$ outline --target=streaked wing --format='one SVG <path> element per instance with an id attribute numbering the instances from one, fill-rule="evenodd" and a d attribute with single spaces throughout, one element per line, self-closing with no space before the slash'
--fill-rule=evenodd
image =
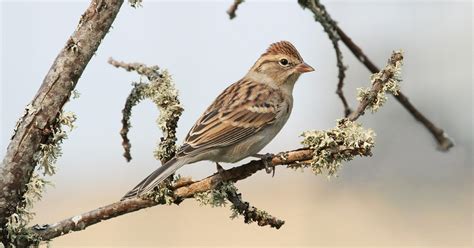
<path id="1" fill-rule="evenodd" d="M 267 85 L 242 80 L 230 86 L 221 93 L 192 128 L 185 139 L 185 144 L 178 150 L 178 156 L 183 156 L 194 152 L 198 152 L 212 148 L 218 147 L 222 147 L 234 144 L 251 136 L 263 128 L 273 123 L 279 115 L 282 110 L 284 99 L 281 92 Z"/>

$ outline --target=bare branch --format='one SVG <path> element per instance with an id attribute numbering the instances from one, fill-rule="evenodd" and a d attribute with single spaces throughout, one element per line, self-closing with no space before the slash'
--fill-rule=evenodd
<path id="1" fill-rule="evenodd" d="M 336 53 L 337 64 L 338 70 L 338 81 L 337 88 L 336 92 L 343 104 L 345 118 L 351 113 L 350 107 L 344 95 L 343 90 L 346 66 L 344 65 L 342 53 L 339 46 L 339 42 L 340 38 L 335 29 L 336 23 L 325 9 L 324 5 L 320 4 L 319 0 L 314 1 L 299 1 L 301 5 L 305 4 L 305 6 L 313 12 L 315 20 L 321 24 L 324 30 L 327 34 L 332 43 L 334 49 Z"/>
<path id="2" fill-rule="evenodd" d="M 149 81 L 159 80 L 162 76 L 159 72 L 159 67 L 157 66 L 148 66 L 144 64 L 140 63 L 128 63 L 121 61 L 117 61 L 112 58 L 109 58 L 108 63 L 112 65 L 117 68 L 122 68 L 129 72 L 131 71 L 135 71 L 139 74 L 147 77 Z"/>
<path id="3" fill-rule="evenodd" d="M 379 72 L 380 70 L 376 65 L 372 63 L 368 57 L 364 53 L 361 48 L 354 43 L 337 24 L 334 20 L 331 19 L 328 13 L 325 9 L 324 5 L 321 4 L 319 0 L 298 0 L 299 3 L 303 8 L 307 8 L 314 13 L 316 21 L 320 22 L 323 26 L 325 30 L 329 35 L 334 45 L 334 37 L 338 37 L 351 51 L 358 60 L 362 63 L 373 73 Z M 410 103 L 407 97 L 403 93 L 399 91 L 397 95 L 394 95 L 398 102 L 402 104 L 409 113 L 411 113 L 413 117 L 424 125 L 432 134 L 437 141 L 440 150 L 447 151 L 454 145 L 453 141 L 448 137 L 446 135 L 443 130 L 435 125 Z M 346 117 L 348 107 L 347 103 L 342 93 L 343 84 L 339 81 L 337 93 L 341 99 L 346 110 Z M 340 53 L 339 49 L 334 46 L 336 54 Z M 337 54 L 339 72 L 341 72 L 341 68 L 339 65 L 339 58 Z M 332 31 L 330 33 L 326 30 Z"/>
<path id="4" fill-rule="evenodd" d="M 58 124 L 56 119 L 77 83 L 82 73 L 107 33 L 122 5 L 122 0 L 93 0 L 81 18 L 76 30 L 67 41 L 64 47 L 57 56 L 53 64 L 44 79 L 42 84 L 33 100 L 26 109 L 26 113 L 20 118 L 4 158 L 1 164 L 0 181 L 0 224 L 2 236 L 2 242 L 8 242 L 5 226 L 8 217 L 14 213 L 21 203 L 29 181 L 36 166 L 35 155 L 40 150 L 40 146 L 46 142 Z"/>
<path id="5" fill-rule="evenodd" d="M 229 17 L 231 20 L 235 18 L 236 16 L 236 12 L 240 4 L 244 2 L 244 0 L 234 0 L 233 4 L 231 5 L 227 11 L 227 13 L 229 16 Z"/>

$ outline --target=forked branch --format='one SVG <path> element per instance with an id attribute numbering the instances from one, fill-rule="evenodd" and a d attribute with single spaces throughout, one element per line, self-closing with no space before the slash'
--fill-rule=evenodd
<path id="1" fill-rule="evenodd" d="M 351 51 L 358 60 L 366 66 L 371 73 L 378 73 L 380 70 L 365 54 L 360 47 L 355 44 L 352 40 L 337 24 L 329 15 L 324 6 L 319 0 L 298 0 L 298 2 L 302 7 L 310 10 L 315 16 L 315 20 L 321 23 L 325 30 L 331 30 L 333 33 L 328 33 L 333 44 L 335 39 L 330 36 L 339 38 Z M 398 91 L 398 94 L 394 95 L 398 102 L 402 104 L 408 112 L 412 114 L 413 117 L 421 123 L 429 130 L 436 140 L 440 150 L 447 151 L 454 145 L 453 141 L 446 135 L 442 129 L 438 127 L 420 112 L 408 99 L 402 92 Z M 339 95 L 346 110 L 348 106 L 347 102 L 342 95 Z M 338 86 L 338 94 L 343 92 L 342 91 L 343 84 L 339 83 Z M 341 53 L 335 46 L 336 54 Z M 338 65 L 340 72 L 341 70 L 338 61 Z M 339 62 L 339 54 L 337 58 Z M 331 27 L 325 27 L 329 25 Z"/>

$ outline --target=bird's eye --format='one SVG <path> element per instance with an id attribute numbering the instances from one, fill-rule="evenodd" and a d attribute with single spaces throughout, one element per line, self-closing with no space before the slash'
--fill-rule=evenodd
<path id="1" fill-rule="evenodd" d="M 289 64 L 288 60 L 284 58 L 280 60 L 279 63 L 280 65 L 284 66 L 288 66 Z"/>

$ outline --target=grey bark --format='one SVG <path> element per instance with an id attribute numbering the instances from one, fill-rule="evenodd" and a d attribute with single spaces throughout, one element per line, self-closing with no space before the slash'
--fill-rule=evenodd
<path id="1" fill-rule="evenodd" d="M 29 181 L 36 165 L 34 155 L 40 150 L 40 144 L 45 143 L 52 133 L 53 127 L 58 124 L 56 119 L 77 83 L 79 78 L 110 28 L 124 0 L 92 0 L 89 6 L 81 17 L 78 26 L 56 58 L 53 64 L 45 77 L 41 86 L 32 101 L 28 106 L 25 113 L 19 120 L 15 131 L 12 137 L 5 156 L 0 167 L 0 227 L 3 243 L 7 246 L 7 240 L 5 226 L 8 217 L 15 212 L 17 207 L 22 204 L 23 196 L 27 189 L 26 185 Z"/>

